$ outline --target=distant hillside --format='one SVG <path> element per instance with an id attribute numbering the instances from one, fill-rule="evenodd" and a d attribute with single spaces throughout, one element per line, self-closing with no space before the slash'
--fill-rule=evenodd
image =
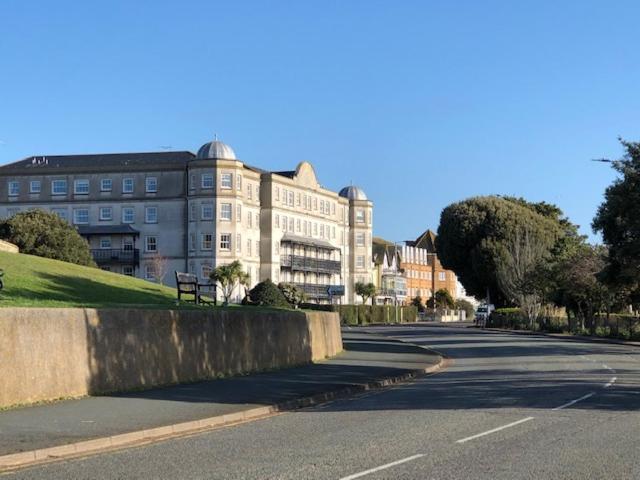
<path id="1" fill-rule="evenodd" d="M 4 269 L 4 278 L 5 288 L 0 291 L 0 307 L 17 306 L 42 307 L 114 307 L 175 308 L 176 293 L 173 288 L 163 287 L 153 283 L 93 268 L 78 266 L 73 264 L 27 255 L 0 252 L 0 269 Z"/>

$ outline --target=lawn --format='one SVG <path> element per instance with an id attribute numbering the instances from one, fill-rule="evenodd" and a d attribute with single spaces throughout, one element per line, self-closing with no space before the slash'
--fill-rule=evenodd
<path id="1" fill-rule="evenodd" d="M 109 307 L 158 308 L 175 308 L 176 293 L 175 289 L 158 285 L 150 282 L 92 268 L 80 266 L 64 262 L 27 255 L 0 252 L 0 268 L 4 270 L 4 289 L 0 291 L 0 307 L 83 307 L 102 308 Z"/>

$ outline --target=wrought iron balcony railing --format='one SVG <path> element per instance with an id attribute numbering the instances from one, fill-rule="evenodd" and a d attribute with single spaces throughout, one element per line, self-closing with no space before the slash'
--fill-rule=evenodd
<path id="1" fill-rule="evenodd" d="M 320 259 L 297 255 L 282 255 L 280 263 L 282 267 L 290 268 L 297 271 L 313 272 L 331 274 L 339 274 L 341 271 L 341 261 Z"/>
<path id="2" fill-rule="evenodd" d="M 112 264 L 124 264 L 139 265 L 139 249 L 92 249 L 91 252 L 95 262 L 99 265 Z"/>

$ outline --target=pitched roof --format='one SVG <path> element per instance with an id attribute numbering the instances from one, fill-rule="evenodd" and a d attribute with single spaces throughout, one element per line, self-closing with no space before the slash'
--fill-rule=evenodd
<path id="1" fill-rule="evenodd" d="M 185 165 L 187 161 L 194 159 L 196 155 L 187 151 L 169 151 L 166 152 L 124 153 L 96 154 L 33 156 L 8 164 L 0 166 L 0 174 L 12 172 L 29 173 L 43 171 L 72 170 L 92 168 L 100 169 L 111 168 L 123 168 L 128 169 L 156 167 L 179 167 Z"/>
<path id="2" fill-rule="evenodd" d="M 406 241 L 407 246 L 415 247 L 424 249 L 431 253 L 435 253 L 436 251 L 435 241 L 437 236 L 434 232 L 428 229 L 420 235 L 415 241 Z"/>
<path id="3" fill-rule="evenodd" d="M 384 263 L 384 257 L 386 253 L 388 259 L 392 259 L 394 255 L 398 255 L 398 260 L 401 260 L 401 250 L 392 242 L 386 240 L 379 237 L 373 237 L 372 242 L 372 254 L 373 260 L 375 265 L 380 265 Z"/>

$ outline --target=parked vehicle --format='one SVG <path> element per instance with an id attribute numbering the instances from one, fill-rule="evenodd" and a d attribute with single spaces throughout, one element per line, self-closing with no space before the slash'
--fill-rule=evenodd
<path id="1" fill-rule="evenodd" d="M 475 319 L 475 323 L 480 326 L 485 326 L 488 319 L 491 314 L 495 309 L 495 306 L 492 304 L 481 304 L 476 311 Z"/>

